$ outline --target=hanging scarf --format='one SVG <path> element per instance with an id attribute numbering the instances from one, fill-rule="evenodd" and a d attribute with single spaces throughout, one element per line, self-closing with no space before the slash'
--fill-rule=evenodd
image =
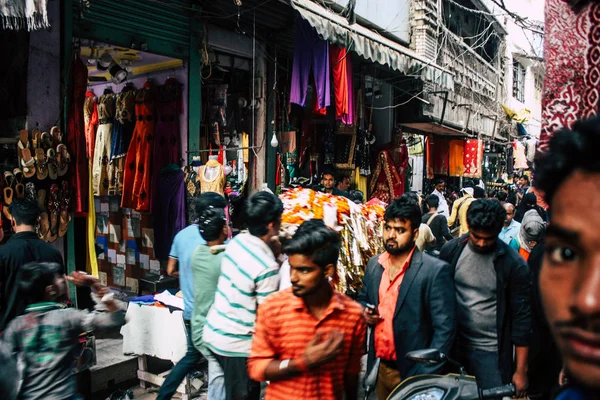
<path id="1" fill-rule="evenodd" d="M 47 10 L 47 0 L 0 0 L 0 23 L 3 30 L 25 30 L 29 31 L 45 29 L 50 27 Z"/>
<path id="2" fill-rule="evenodd" d="M 378 162 L 370 183 L 370 188 L 371 198 L 376 198 L 388 204 L 394 199 L 401 196 L 403 193 L 403 186 L 402 181 L 388 151 L 383 149 L 378 156 Z"/>

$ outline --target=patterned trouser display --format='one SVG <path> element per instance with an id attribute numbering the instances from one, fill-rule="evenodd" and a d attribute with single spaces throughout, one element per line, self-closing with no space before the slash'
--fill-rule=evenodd
<path id="1" fill-rule="evenodd" d="M 94 196 L 103 196 L 108 195 L 110 174 L 114 174 L 109 164 L 109 160 L 110 152 L 113 123 L 106 123 L 98 126 L 96 137 L 94 154 L 92 166 L 92 186 Z"/>

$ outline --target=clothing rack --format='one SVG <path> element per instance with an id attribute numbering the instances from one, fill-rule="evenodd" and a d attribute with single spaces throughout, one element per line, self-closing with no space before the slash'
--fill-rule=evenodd
<path id="1" fill-rule="evenodd" d="M 226 147 L 222 149 L 219 148 L 215 149 L 193 150 L 187 151 L 185 152 L 189 154 L 198 153 L 209 152 L 230 151 L 245 150 L 256 149 L 260 149 L 264 146 L 250 146 L 246 147 L 238 147 L 230 148 Z"/>

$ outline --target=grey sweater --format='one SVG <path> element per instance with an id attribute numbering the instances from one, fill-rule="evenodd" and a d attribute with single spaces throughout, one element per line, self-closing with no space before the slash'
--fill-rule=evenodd
<path id="1" fill-rule="evenodd" d="M 18 358 L 23 367 L 22 383 L 19 392 L 19 399 L 27 400 L 32 399 L 59 400 L 68 399 L 76 395 L 77 387 L 73 371 L 74 364 L 77 356 L 76 351 L 78 347 L 78 337 L 80 333 L 120 326 L 125 322 L 125 310 L 108 313 L 89 312 L 85 310 L 67 309 L 57 303 L 38 303 L 28 307 L 25 315 L 18 317 L 9 324 L 3 336 L 9 351 Z"/>

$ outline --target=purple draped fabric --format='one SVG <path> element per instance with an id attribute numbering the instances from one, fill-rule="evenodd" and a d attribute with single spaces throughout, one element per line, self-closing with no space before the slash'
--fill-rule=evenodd
<path id="1" fill-rule="evenodd" d="M 167 260 L 169 255 L 171 245 L 176 234 L 186 226 L 185 194 L 184 177 L 184 173 L 176 166 L 171 165 L 161 170 L 158 179 L 158 184 L 155 192 L 156 196 L 153 210 L 154 218 L 154 235 L 155 241 L 154 245 L 155 257 L 160 260 Z"/>

